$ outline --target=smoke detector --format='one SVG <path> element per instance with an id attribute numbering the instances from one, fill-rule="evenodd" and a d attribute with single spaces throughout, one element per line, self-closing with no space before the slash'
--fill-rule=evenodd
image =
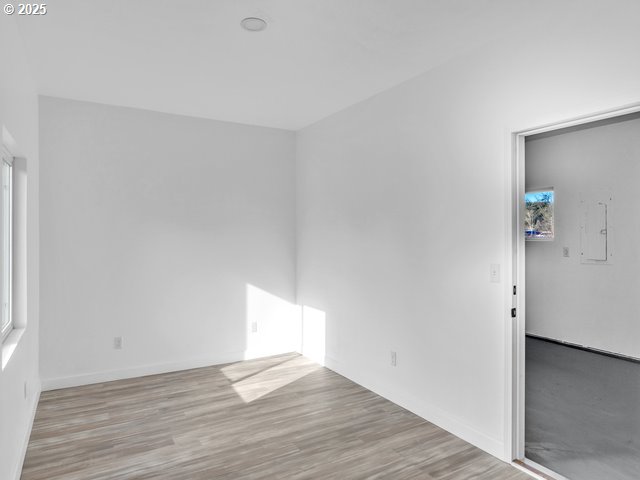
<path id="1" fill-rule="evenodd" d="M 267 27 L 267 23 L 264 19 L 256 17 L 247 17 L 242 20 L 240 24 L 246 30 L 252 32 L 257 32 L 265 30 Z"/>

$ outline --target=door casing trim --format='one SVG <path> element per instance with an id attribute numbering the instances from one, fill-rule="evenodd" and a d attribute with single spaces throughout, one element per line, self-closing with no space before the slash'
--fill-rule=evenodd
<path id="1" fill-rule="evenodd" d="M 505 278 L 509 280 L 506 284 L 505 293 L 505 315 L 507 328 L 505 330 L 506 353 L 505 426 L 505 460 L 511 462 L 517 460 L 525 462 L 525 425 L 524 421 L 525 409 L 525 321 L 526 296 L 525 273 L 525 243 L 524 232 L 520 225 L 524 225 L 525 163 L 525 139 L 529 136 L 630 114 L 640 112 L 640 102 L 634 103 L 564 120 L 523 129 L 507 129 L 505 145 L 507 163 L 506 170 L 508 205 L 506 222 L 507 248 Z M 511 317 L 511 308 L 516 308 L 516 318 Z M 514 285 L 517 289 L 517 295 L 512 294 Z"/>

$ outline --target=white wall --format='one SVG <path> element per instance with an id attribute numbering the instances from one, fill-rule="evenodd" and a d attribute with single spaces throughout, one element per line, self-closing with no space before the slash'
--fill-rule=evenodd
<path id="1" fill-rule="evenodd" d="M 299 349 L 297 310 L 288 303 L 295 301 L 295 236 L 294 175 L 295 133 L 88 103 L 41 97 L 40 112 L 42 172 L 41 193 L 42 274 L 41 373 L 45 388 L 50 388 L 237 360 L 246 357 Z M 256 305 L 267 306 L 265 318 L 255 317 Z M 123 336 L 123 350 L 113 349 L 113 338 Z M 258 321 L 258 332 L 250 332 L 253 321 Z"/>
<path id="2" fill-rule="evenodd" d="M 566 133 L 531 137 L 526 144 L 526 187 L 553 186 L 555 191 L 555 237 L 553 242 L 526 242 L 527 301 L 526 323 L 528 333 L 640 358 L 640 298 L 637 294 L 640 289 L 640 251 L 637 246 L 640 232 L 640 200 L 637 194 L 640 183 L 640 115 L 636 114 L 614 121 L 601 122 L 589 128 L 570 129 Z M 608 265 L 582 264 L 580 260 L 580 195 L 610 189 L 614 198 L 610 213 L 612 260 Z M 569 257 L 563 257 L 563 247 L 569 247 Z"/>
<path id="3" fill-rule="evenodd" d="M 38 248 L 38 108 L 36 91 L 22 49 L 22 42 L 18 35 L 13 19 L 5 15 L 0 15 L 0 94 L 0 124 L 3 130 L 3 141 L 12 143 L 13 153 L 27 159 L 16 162 L 16 169 L 23 169 L 16 182 L 17 190 L 24 194 L 24 163 L 28 173 L 26 240 L 24 233 L 24 210 L 19 215 L 14 247 L 16 255 L 15 266 L 14 316 L 17 326 L 25 329 L 16 346 L 13 335 L 7 341 L 16 348 L 2 350 L 2 365 L 0 369 L 0 478 L 10 480 L 19 478 L 22 463 L 40 390 L 38 367 L 38 289 L 39 283 Z M 15 203 L 17 208 L 24 209 L 24 203 L 23 199 Z M 27 397 L 23 396 L 25 381 L 27 386 Z"/>
<path id="4" fill-rule="evenodd" d="M 596 2 L 546 2 L 541 18 L 526 18 L 509 42 L 488 46 L 301 130 L 298 137 L 298 302 L 326 312 L 326 343 L 327 365 L 496 455 L 506 458 L 506 346 L 508 284 L 489 282 L 490 263 L 501 263 L 503 275 L 509 267 L 507 221 L 510 203 L 507 167 L 511 159 L 510 132 L 640 101 L 640 57 L 637 52 L 640 36 L 636 23 L 640 10 L 638 1 Z M 390 367 L 390 350 L 397 351 L 397 368 Z"/>

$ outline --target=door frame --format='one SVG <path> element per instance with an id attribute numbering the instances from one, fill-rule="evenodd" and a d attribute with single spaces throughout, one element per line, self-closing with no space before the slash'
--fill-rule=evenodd
<path id="1" fill-rule="evenodd" d="M 507 133 L 507 190 L 509 207 L 507 213 L 507 270 L 510 274 L 505 294 L 507 318 L 506 339 L 506 367 L 505 436 L 505 460 L 525 462 L 525 311 L 526 305 L 525 264 L 525 239 L 523 231 L 525 206 L 524 198 L 525 190 L 525 140 L 528 136 L 640 112 L 640 102 L 568 119 L 524 129 L 510 129 Z M 516 316 L 512 319 L 511 308 L 515 308 Z"/>

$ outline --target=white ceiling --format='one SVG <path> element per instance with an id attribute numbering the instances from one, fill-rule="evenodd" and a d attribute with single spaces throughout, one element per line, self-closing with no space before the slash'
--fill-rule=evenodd
<path id="1" fill-rule="evenodd" d="M 171 0 L 60 0 L 48 3 L 48 14 L 42 17 L 17 17 L 40 94 L 251 124 L 293 129 L 298 129 L 503 35 L 522 13 L 526 0 Z M 264 32 L 252 33 L 242 30 L 238 22 L 247 15 L 266 18 L 270 26 Z"/>

